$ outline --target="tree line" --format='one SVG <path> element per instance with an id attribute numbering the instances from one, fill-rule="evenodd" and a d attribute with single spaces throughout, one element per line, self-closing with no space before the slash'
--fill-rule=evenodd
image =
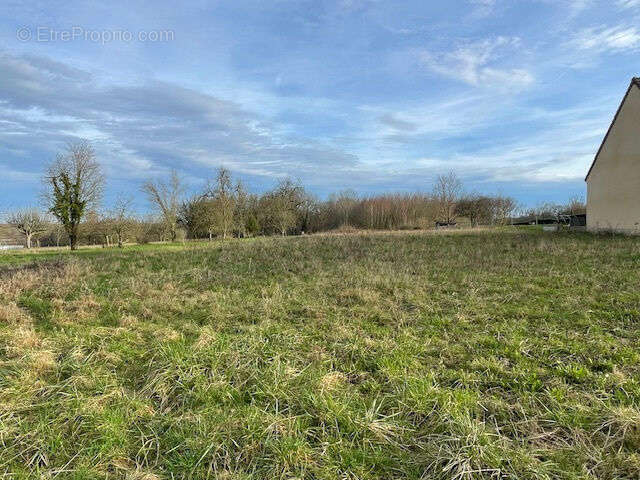
<path id="1" fill-rule="evenodd" d="M 70 144 L 48 167 L 43 180 L 43 198 L 44 212 L 34 207 L 12 212 L 7 222 L 23 235 L 28 249 L 36 242 L 48 245 L 68 245 L 74 250 L 81 243 L 121 247 L 130 242 L 143 243 L 152 241 L 212 238 L 247 237 L 261 235 L 282 235 L 312 233 L 343 228 L 370 229 L 418 229 L 456 225 L 462 218 L 472 226 L 507 224 L 519 208 L 513 198 L 500 195 L 491 196 L 465 193 L 460 179 L 454 173 L 438 176 L 431 193 L 398 193 L 361 196 L 352 191 L 342 191 L 321 202 L 299 183 L 290 179 L 282 179 L 274 189 L 260 194 L 250 193 L 240 181 L 234 181 L 229 170 L 221 167 L 214 178 L 199 192 L 186 197 L 184 183 L 175 170 L 165 179 L 144 182 L 141 188 L 154 212 L 146 217 L 136 216 L 132 210 L 132 197 L 118 196 L 111 209 L 100 209 L 104 186 L 104 176 L 94 150 L 87 141 Z"/>

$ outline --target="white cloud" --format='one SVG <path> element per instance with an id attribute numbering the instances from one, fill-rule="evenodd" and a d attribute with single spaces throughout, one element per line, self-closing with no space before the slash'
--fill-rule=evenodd
<path id="1" fill-rule="evenodd" d="M 620 7 L 625 8 L 632 8 L 640 6 L 640 0 L 618 0 L 617 3 Z"/>
<path id="2" fill-rule="evenodd" d="M 162 172 L 170 166 L 181 165 L 186 169 L 202 166 L 215 167 L 233 157 L 236 171 L 276 178 L 295 172 L 302 178 L 317 178 L 358 164 L 358 158 L 338 148 L 312 139 L 279 134 L 281 128 L 259 114 L 244 109 L 238 104 L 204 92 L 169 83 L 153 81 L 136 84 L 99 84 L 88 80 L 84 71 L 71 72 L 65 64 L 42 57 L 23 57 L 0 55 L 0 76 L 4 81 L 0 86 L 0 126 L 0 143 L 3 151 L 14 150 L 13 161 L 25 157 L 18 152 L 36 148 L 49 158 L 68 141 L 79 137 L 86 138 L 93 142 L 109 175 L 118 179 L 134 179 Z"/>
<path id="3" fill-rule="evenodd" d="M 618 26 L 614 27 L 597 27 L 585 29 L 578 33 L 570 42 L 572 46 L 582 50 L 591 50 L 596 52 L 617 51 L 621 51 L 637 49 L 640 45 L 640 32 L 634 27 L 627 27 Z M 632 0 L 638 2 L 637 0 Z"/>
<path id="4" fill-rule="evenodd" d="M 390 104 L 384 113 L 372 108 L 368 110 L 373 121 L 365 126 L 366 132 L 375 134 L 368 143 L 369 150 L 358 151 L 359 157 L 367 159 L 376 158 L 380 163 L 375 167 L 389 178 L 400 174 L 409 183 L 416 179 L 424 179 L 452 169 L 467 178 L 479 182 L 576 182 L 580 185 L 609 124 L 619 97 L 610 95 L 591 97 L 581 104 L 562 108 L 546 107 L 540 103 L 518 102 L 519 98 L 508 96 L 496 91 L 473 91 L 457 92 L 452 98 L 420 106 L 412 105 L 407 108 Z M 420 143 L 427 145 L 446 145 L 443 149 L 418 149 L 415 158 L 406 153 L 414 151 L 413 146 Z M 395 158 L 407 158 L 401 169 Z"/>
<path id="5" fill-rule="evenodd" d="M 529 71 L 523 68 L 509 68 L 500 65 L 500 60 L 506 52 L 517 50 L 520 45 L 519 38 L 497 37 L 498 38 L 463 44 L 449 52 L 435 55 L 425 51 L 420 53 L 420 57 L 423 64 L 436 73 L 459 80 L 474 86 L 501 87 L 509 88 L 526 86 L 534 82 L 534 77 Z"/>

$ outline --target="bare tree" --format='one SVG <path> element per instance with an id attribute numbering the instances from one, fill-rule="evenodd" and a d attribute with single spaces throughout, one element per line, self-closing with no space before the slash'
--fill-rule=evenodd
<path id="1" fill-rule="evenodd" d="M 552 202 L 544 202 L 535 207 L 527 209 L 525 213 L 530 216 L 534 217 L 535 223 L 537 226 L 541 222 L 547 222 L 551 220 L 558 222 L 561 214 L 562 214 L 563 206 Z"/>
<path id="2" fill-rule="evenodd" d="M 125 197 L 121 195 L 117 199 L 113 207 L 109 212 L 108 217 L 109 228 L 113 233 L 116 239 L 119 248 L 123 248 L 124 244 L 125 243 L 134 223 L 134 219 L 130 216 L 130 212 L 133 201 L 133 197 Z"/>
<path id="3" fill-rule="evenodd" d="M 239 237 L 247 237 L 247 223 L 249 216 L 249 206 L 251 201 L 251 197 L 242 183 L 238 181 L 235 186 L 234 225 Z"/>
<path id="4" fill-rule="evenodd" d="M 25 238 L 26 247 L 27 249 L 31 248 L 32 241 L 36 236 L 45 232 L 49 229 L 49 224 L 44 216 L 36 209 L 32 208 L 12 213 L 8 219 L 8 224 L 10 225 L 20 232 Z"/>
<path id="5" fill-rule="evenodd" d="M 131 233 L 135 238 L 136 242 L 140 244 L 145 244 L 157 240 L 161 240 L 163 236 L 164 222 L 160 219 L 152 215 L 148 215 L 132 219 Z"/>
<path id="6" fill-rule="evenodd" d="M 102 197 L 104 178 L 99 164 L 96 159 L 95 151 L 86 140 L 68 145 L 66 152 L 59 154 L 54 162 L 49 165 L 45 179 L 46 190 L 44 194 L 44 198 L 49 210 L 63 226 L 69 238 L 70 248 L 74 251 L 77 247 L 80 222 L 88 209 L 97 207 Z"/>
<path id="7" fill-rule="evenodd" d="M 100 212 L 93 209 L 87 212 L 78 230 L 79 236 L 86 244 L 93 245 L 101 244 L 104 248 L 110 246 L 110 231 L 108 219 Z"/>
<path id="8" fill-rule="evenodd" d="M 59 223 L 55 223 L 51 225 L 50 226 L 50 234 L 52 239 L 55 243 L 58 248 L 65 234 L 65 230 L 63 226 Z"/>
<path id="9" fill-rule="evenodd" d="M 455 211 L 456 215 L 467 217 L 471 223 L 472 227 L 476 227 L 479 223 L 488 223 L 493 219 L 494 199 L 485 196 L 473 194 L 462 197 L 456 202 Z"/>
<path id="10" fill-rule="evenodd" d="M 177 239 L 178 231 L 178 218 L 180 207 L 180 198 L 183 191 L 182 183 L 176 171 L 173 170 L 168 180 L 164 181 L 149 181 L 143 184 L 142 190 L 147 196 L 150 203 L 156 208 L 162 219 L 165 229 L 169 234 L 172 242 Z"/>
<path id="11" fill-rule="evenodd" d="M 285 236 L 289 230 L 296 226 L 300 208 L 304 202 L 305 190 L 299 183 L 295 183 L 289 179 L 285 179 L 272 191 L 264 195 L 262 202 L 263 214 L 266 216 L 265 223 L 269 225 L 283 236 Z"/>
<path id="12" fill-rule="evenodd" d="M 298 208 L 299 212 L 298 231 L 302 234 L 309 233 L 312 227 L 312 217 L 318 214 L 318 205 L 319 203 L 313 195 L 302 191 L 301 202 Z"/>
<path id="13" fill-rule="evenodd" d="M 496 221 L 501 225 L 506 225 L 509 220 L 514 214 L 514 213 L 518 208 L 518 204 L 513 198 L 504 196 L 498 195 L 493 200 Z"/>
<path id="14" fill-rule="evenodd" d="M 577 215 L 586 213 L 586 205 L 583 197 L 577 196 L 572 196 L 569 200 L 568 204 L 564 207 L 565 211 L 564 213 L 568 215 Z"/>
<path id="15" fill-rule="evenodd" d="M 209 185 L 207 193 L 207 196 L 213 200 L 213 218 L 216 231 L 221 234 L 224 240 L 233 231 L 235 210 L 235 198 L 230 171 L 221 166 L 218 171 L 215 183 Z"/>
<path id="16" fill-rule="evenodd" d="M 339 217 L 339 226 L 350 226 L 352 221 L 351 215 L 358 204 L 358 197 L 355 191 L 351 190 L 345 190 L 335 195 L 330 196 L 330 202 L 332 202 L 335 210 Z"/>
<path id="17" fill-rule="evenodd" d="M 453 171 L 445 175 L 441 175 L 437 178 L 433 193 L 438 205 L 438 213 L 440 221 L 448 225 L 454 223 L 456 216 L 455 207 L 462 191 L 462 183 Z"/>
<path id="18" fill-rule="evenodd" d="M 253 196 L 249 195 L 240 182 L 233 186 L 230 171 L 220 167 L 215 180 L 208 182 L 204 192 L 184 202 L 181 206 L 179 214 L 179 223 L 186 228 L 189 235 L 193 238 L 198 238 L 208 234 L 210 241 L 215 233 L 224 239 L 236 232 L 241 236 L 246 236 L 246 224 L 251 203 L 255 200 Z"/>

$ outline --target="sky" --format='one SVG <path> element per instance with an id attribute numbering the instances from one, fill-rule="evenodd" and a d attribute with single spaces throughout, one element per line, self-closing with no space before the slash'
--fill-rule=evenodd
<path id="1" fill-rule="evenodd" d="M 0 210 L 37 204 L 44 168 L 70 142 L 87 138 L 96 150 L 106 178 L 105 205 L 121 195 L 134 196 L 137 210 L 148 208 L 139 187 L 144 180 L 166 177 L 173 168 L 184 178 L 188 191 L 196 191 L 223 165 L 255 193 L 265 191 L 287 176 L 300 181 L 320 198 L 348 188 L 360 193 L 431 191 L 435 177 L 454 170 L 469 192 L 512 195 L 525 207 L 585 195 L 584 177 L 632 76 L 640 74 L 640 0 L 466 0 L 450 1 L 316 0 L 110 1 L 1 1 L 0 12 Z"/>

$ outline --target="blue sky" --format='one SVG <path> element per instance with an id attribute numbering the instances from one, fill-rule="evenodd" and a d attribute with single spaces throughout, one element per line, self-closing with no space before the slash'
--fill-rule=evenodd
<path id="1" fill-rule="evenodd" d="M 386 191 L 429 191 L 437 174 L 456 171 L 469 191 L 510 194 L 526 205 L 584 195 L 584 175 L 632 76 L 638 74 L 640 0 L 512 0 L 408 1 L 352 0 L 192 1 L 179 5 L 174 2 L 20 1 L 2 0 L 0 18 L 0 210 L 36 203 L 43 168 L 71 139 L 87 138 L 95 145 L 107 179 L 106 204 L 122 191 L 135 195 L 138 210 L 146 207 L 138 185 L 147 178 L 163 177 L 174 167 L 185 177 L 190 189 L 196 189 L 223 164 L 257 193 L 269 188 L 286 175 L 298 179 L 320 196 L 348 188 L 363 193 Z"/>

